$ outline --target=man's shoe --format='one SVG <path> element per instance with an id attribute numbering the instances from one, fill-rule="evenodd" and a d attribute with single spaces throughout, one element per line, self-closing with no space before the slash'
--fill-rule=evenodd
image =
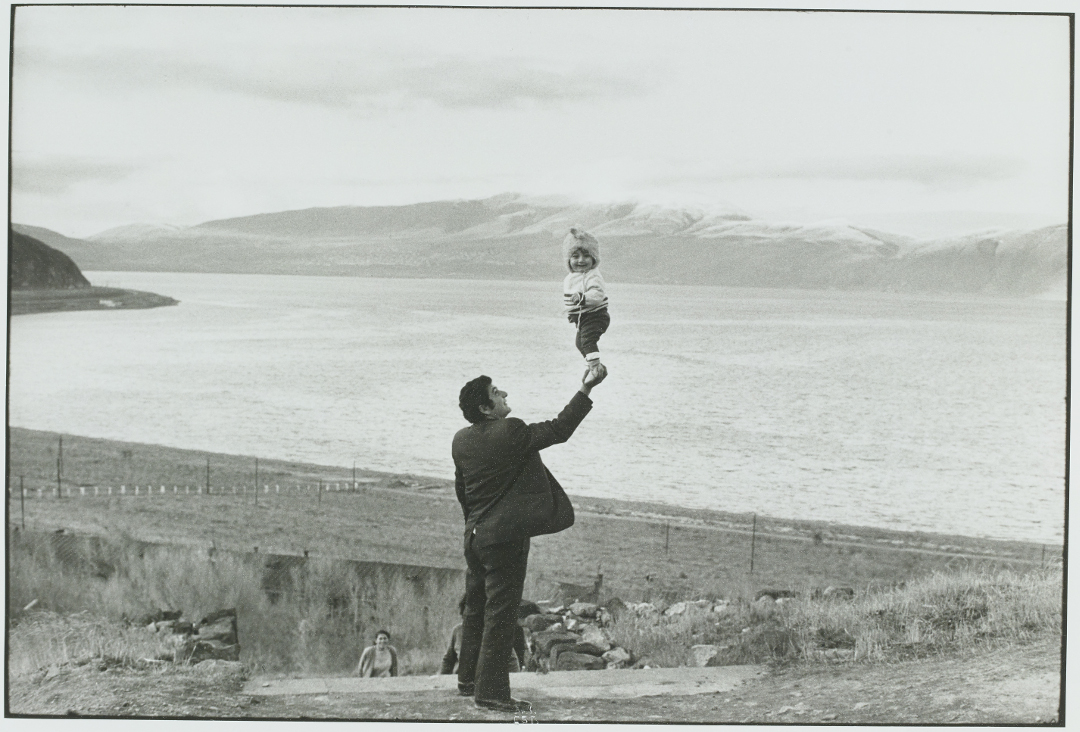
<path id="1" fill-rule="evenodd" d="M 479 708 L 508 713 L 526 712 L 531 711 L 531 703 L 527 701 L 512 698 L 504 700 L 484 699 L 476 698 L 473 703 Z"/>
<path id="2" fill-rule="evenodd" d="M 475 692 L 475 684 L 463 684 L 459 683 L 457 690 L 458 695 L 465 697 L 473 696 Z"/>

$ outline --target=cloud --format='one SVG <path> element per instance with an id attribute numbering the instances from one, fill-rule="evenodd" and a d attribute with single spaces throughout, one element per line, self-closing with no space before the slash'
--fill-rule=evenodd
<path id="1" fill-rule="evenodd" d="M 88 90 L 169 89 L 179 86 L 243 95 L 275 101 L 309 103 L 334 107 L 401 105 L 428 102 L 451 108 L 509 108 L 526 101 L 537 104 L 635 95 L 646 91 L 646 84 L 634 77 L 585 68 L 559 71 L 539 68 L 521 59 L 509 58 L 478 62 L 462 56 L 449 56 L 397 65 L 378 57 L 358 57 L 315 63 L 300 50 L 282 50 L 271 57 L 251 58 L 241 65 L 228 58 L 219 62 L 161 52 L 118 49 L 76 57 L 40 48 L 23 48 L 15 53 L 14 76 L 68 78 Z"/>
<path id="2" fill-rule="evenodd" d="M 12 190 L 22 193 L 32 193 L 46 195 L 57 195 L 65 192 L 75 185 L 83 183 L 111 183 L 123 180 L 139 168 L 135 165 L 111 162 L 106 162 L 78 156 L 53 156 L 31 160 L 21 159 L 15 154 L 12 163 Z"/>
<path id="3" fill-rule="evenodd" d="M 686 161 L 677 166 L 682 172 L 653 179 L 652 183 L 721 183 L 741 181 L 799 181 L 902 182 L 934 186 L 961 187 L 1016 178 L 1028 167 L 1021 159 L 1004 156 L 950 155 L 876 155 L 872 156 L 840 156 L 783 160 L 741 161 L 728 164 L 710 163 L 706 167 L 697 161 Z"/>

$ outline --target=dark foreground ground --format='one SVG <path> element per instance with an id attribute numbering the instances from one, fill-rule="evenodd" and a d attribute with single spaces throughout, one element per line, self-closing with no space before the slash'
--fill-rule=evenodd
<path id="1" fill-rule="evenodd" d="M 977 725 L 1055 724 L 1059 715 L 1060 677 L 1060 645 L 1048 641 L 888 664 L 796 665 L 772 668 L 764 677 L 745 682 L 728 692 L 682 696 L 646 696 L 612 699 L 567 699 L 533 695 L 534 712 L 517 721 L 542 722 L 598 722 L 750 724 Z M 468 701 L 447 691 L 279 696 L 244 695 L 245 675 L 241 665 L 206 662 L 198 667 L 177 667 L 170 664 L 142 664 L 141 668 L 88 663 L 77 667 L 65 666 L 9 680 L 9 709 L 12 714 L 88 717 L 184 718 L 188 719 L 473 721 L 512 722 L 513 716 L 478 710 Z"/>

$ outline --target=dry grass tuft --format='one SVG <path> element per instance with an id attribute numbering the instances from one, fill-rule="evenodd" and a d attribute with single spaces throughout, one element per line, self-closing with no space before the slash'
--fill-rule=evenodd
<path id="1" fill-rule="evenodd" d="M 10 544 L 8 610 L 15 623 L 26 623 L 26 639 L 32 639 L 37 617 L 70 615 L 93 608 L 103 624 L 139 617 L 160 609 L 182 611 L 186 619 L 196 620 L 218 609 L 236 608 L 242 660 L 254 673 L 334 675 L 352 673 L 361 652 L 381 627 L 389 630 L 403 659 L 402 672 L 427 673 L 437 670 L 436 656 L 458 617 L 456 607 L 461 587 L 437 587 L 428 592 L 395 569 L 364 573 L 353 564 L 313 559 L 304 570 L 294 570 L 292 589 L 273 603 L 263 587 L 263 567 L 249 557 L 220 552 L 209 558 L 203 550 L 174 546 L 149 546 L 121 538 L 104 544 L 73 541 L 60 535 L 16 534 Z M 12 644 L 13 664 L 29 669 L 63 661 L 69 642 L 55 647 L 29 640 L 19 646 Z M 117 648 L 108 652 L 123 657 L 145 655 L 142 637 L 154 638 L 142 628 L 108 636 Z M 93 624 L 79 623 L 71 631 L 88 633 L 85 645 L 91 647 L 101 635 Z M 127 641 L 132 642 L 131 651 L 121 651 Z"/>
<path id="2" fill-rule="evenodd" d="M 885 661 L 1021 643 L 1060 636 L 1062 626 L 1061 601 L 1062 579 L 1059 569 L 1042 569 L 1024 573 L 1006 570 L 934 573 L 912 581 L 902 588 L 866 592 L 851 600 L 803 597 L 788 599 L 781 603 L 731 600 L 726 611 L 717 615 L 692 605 L 675 617 L 644 618 L 626 612 L 610 630 L 614 641 L 655 666 L 677 666 L 689 664 L 691 647 L 700 643 L 719 646 L 714 664 L 760 663 L 825 659 L 824 651 L 842 651 L 855 660 Z"/>

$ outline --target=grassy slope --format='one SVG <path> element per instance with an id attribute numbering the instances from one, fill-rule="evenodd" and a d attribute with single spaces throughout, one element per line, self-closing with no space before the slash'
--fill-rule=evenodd
<path id="1" fill-rule="evenodd" d="M 258 546 L 260 552 L 298 553 L 445 567 L 461 567 L 461 515 L 448 480 L 358 470 L 362 491 L 323 493 L 320 500 L 314 492 L 260 494 L 257 506 L 251 491 L 255 459 L 148 445 L 64 436 L 64 490 L 76 493 L 74 498 L 55 499 L 58 435 L 11 427 L 8 459 L 15 499 L 9 506 L 9 522 L 22 520 L 17 490 L 20 475 L 31 497 L 24 502 L 27 528 L 66 528 L 85 533 L 126 533 L 145 540 L 186 543 L 242 550 Z M 578 524 L 559 535 L 535 538 L 530 561 L 530 581 L 535 588 L 553 580 L 591 585 L 599 568 L 604 574 L 604 590 L 632 600 L 666 593 L 747 596 L 762 587 L 801 589 L 831 585 L 891 584 L 934 569 L 1003 565 L 1030 567 L 1044 560 L 1039 545 L 758 518 L 753 577 L 749 575 L 751 540 L 749 516 L 575 496 Z M 287 486 L 351 482 L 351 469 L 259 459 L 259 484 Z M 79 497 L 79 486 L 120 486 L 142 485 L 141 495 Z M 225 495 L 172 494 L 172 487 L 205 485 L 207 459 L 215 492 L 225 487 Z M 145 485 L 167 486 L 167 494 L 145 495 Z M 233 487 L 247 484 L 249 493 L 231 493 Z M 46 498 L 35 497 L 40 487 Z"/>

